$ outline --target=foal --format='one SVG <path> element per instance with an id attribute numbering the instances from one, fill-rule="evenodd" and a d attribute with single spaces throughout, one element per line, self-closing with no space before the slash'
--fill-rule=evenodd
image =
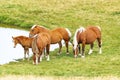
<path id="1" fill-rule="evenodd" d="M 90 48 L 91 46 L 89 53 L 87 54 L 91 54 L 93 50 L 93 44 L 96 39 L 97 39 L 99 48 L 99 53 L 102 53 L 101 46 L 101 28 L 100 27 L 90 26 L 89 27 L 85 29 L 84 27 L 80 27 L 80 28 L 76 30 L 74 37 L 73 43 L 73 47 L 74 57 L 76 58 L 78 54 L 78 53 L 80 50 L 80 44 L 79 46 L 80 42 L 82 45 L 82 49 L 81 56 L 84 57 L 85 57 L 84 50 L 85 52 L 85 44 L 90 44 Z"/>
<path id="2" fill-rule="evenodd" d="M 44 33 L 39 33 L 38 35 L 34 37 L 32 44 L 33 58 L 33 64 L 38 64 L 42 59 L 42 55 L 45 48 L 46 48 L 47 57 L 47 61 L 49 61 L 49 51 L 50 47 L 51 39 L 48 33 L 42 32 Z"/>
<path id="3" fill-rule="evenodd" d="M 23 61 L 26 57 L 26 53 L 28 56 L 28 61 L 29 59 L 29 48 L 32 48 L 32 44 L 33 38 L 31 38 L 24 36 L 15 36 L 17 37 L 12 37 L 14 44 L 14 49 L 18 43 L 19 44 L 24 48 L 24 56 Z"/>

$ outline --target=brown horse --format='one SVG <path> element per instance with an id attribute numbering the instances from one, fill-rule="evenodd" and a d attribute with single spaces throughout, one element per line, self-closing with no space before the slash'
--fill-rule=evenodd
<path id="1" fill-rule="evenodd" d="M 34 37 L 32 44 L 33 58 L 33 64 L 38 64 L 42 59 L 42 54 L 45 48 L 46 48 L 47 56 L 47 61 L 49 61 L 49 51 L 50 47 L 51 39 L 48 33 L 44 32 L 43 33 L 39 33 L 38 35 Z"/>
<path id="2" fill-rule="evenodd" d="M 85 47 L 85 44 L 90 44 L 90 48 L 91 46 L 89 53 L 87 54 L 91 54 L 93 50 L 94 41 L 97 39 L 99 48 L 99 53 L 102 53 L 101 46 L 101 28 L 100 27 L 90 26 L 89 27 L 85 29 L 84 27 L 80 27 L 80 28 L 76 30 L 74 37 L 73 43 L 73 47 L 74 57 L 77 57 L 78 53 L 79 51 L 80 53 L 80 45 L 78 44 L 82 43 L 82 49 L 81 56 L 84 57 L 85 57 L 84 51 Z"/>
<path id="3" fill-rule="evenodd" d="M 48 29 L 44 27 L 36 25 L 34 25 L 34 27 L 33 25 L 30 31 L 29 36 L 30 37 L 32 37 L 37 34 L 42 32 L 46 32 L 49 33 L 49 34 L 51 38 L 51 44 L 53 44 L 58 43 L 59 45 L 59 55 L 61 53 L 62 43 L 61 44 L 62 38 L 65 42 L 67 55 L 68 53 L 69 55 L 68 44 L 70 40 L 71 35 L 70 31 L 66 28 L 58 28 L 51 30 Z"/>
<path id="4" fill-rule="evenodd" d="M 26 57 L 26 53 L 28 56 L 28 61 L 29 59 L 29 48 L 32 48 L 32 42 L 33 38 L 31 38 L 24 36 L 19 36 L 15 37 L 12 37 L 14 44 L 14 49 L 18 43 L 19 44 L 24 48 L 24 60 Z"/>

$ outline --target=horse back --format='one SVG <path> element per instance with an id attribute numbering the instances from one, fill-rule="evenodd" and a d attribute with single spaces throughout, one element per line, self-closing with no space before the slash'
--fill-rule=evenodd
<path id="1" fill-rule="evenodd" d="M 90 29 L 86 30 L 85 34 L 86 33 L 85 35 L 86 37 L 86 44 L 89 44 L 94 42 L 98 37 L 97 35 L 93 30 Z"/>
<path id="2" fill-rule="evenodd" d="M 67 28 L 57 28 L 52 31 L 55 32 L 62 36 L 63 39 L 65 40 L 69 40 L 70 38 L 69 34 L 66 29 Z"/>
<path id="3" fill-rule="evenodd" d="M 31 38 L 24 36 L 17 36 L 16 39 L 16 41 L 17 39 L 19 43 L 24 47 L 26 47 L 31 48 L 32 44 L 32 42 L 33 38 Z"/>
<path id="4" fill-rule="evenodd" d="M 85 29 L 87 30 L 81 33 L 79 33 L 81 32 L 77 33 L 77 38 L 79 42 L 79 43 L 83 43 L 84 42 L 86 44 L 90 44 L 94 42 L 97 38 L 97 35 L 96 34 L 93 30 L 89 29 Z"/>
<path id="5" fill-rule="evenodd" d="M 101 38 L 101 31 L 100 27 L 92 26 L 90 26 L 86 29 L 89 29 L 93 31 L 97 36 L 97 38 Z"/>

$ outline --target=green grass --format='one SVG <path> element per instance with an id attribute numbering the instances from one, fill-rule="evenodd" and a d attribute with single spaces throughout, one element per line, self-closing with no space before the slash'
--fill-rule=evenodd
<path id="1" fill-rule="evenodd" d="M 103 51 L 102 55 L 98 54 L 97 44 L 95 44 L 94 50 L 93 54 L 89 55 L 87 54 L 89 47 L 90 46 L 86 46 L 86 58 L 84 59 L 80 58 L 80 57 L 76 59 L 73 58 L 72 48 L 70 46 L 70 55 L 66 55 L 65 52 L 65 48 L 61 49 L 64 50 L 60 56 L 56 55 L 56 54 L 58 50 L 56 50 L 50 53 L 51 60 L 48 63 L 45 59 L 38 65 L 33 65 L 32 62 L 32 58 L 29 62 L 20 60 L 18 63 L 14 62 L 0 66 L 0 75 L 6 75 L 10 74 L 15 75 L 31 75 L 52 76 L 83 76 L 87 77 L 102 76 L 118 76 L 120 77 L 120 41 L 120 11 L 120 1 L 118 0 L 28 0 L 23 0 L 25 1 L 17 0 L 1 0 L 0 3 L 0 23 L 2 24 L 11 25 L 15 28 L 23 29 L 28 30 L 30 29 L 32 25 L 37 24 L 45 26 L 48 28 L 53 29 L 59 27 L 64 27 L 69 28 L 73 35 L 75 31 L 80 25 L 82 26 L 97 25 L 101 26 L 102 30 L 102 43 L 103 41 L 102 47 Z"/>

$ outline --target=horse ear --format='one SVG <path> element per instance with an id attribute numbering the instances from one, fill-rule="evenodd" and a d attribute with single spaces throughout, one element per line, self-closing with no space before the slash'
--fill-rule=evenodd
<path id="1" fill-rule="evenodd" d="M 13 39 L 14 39 L 13 35 L 12 38 Z"/>

